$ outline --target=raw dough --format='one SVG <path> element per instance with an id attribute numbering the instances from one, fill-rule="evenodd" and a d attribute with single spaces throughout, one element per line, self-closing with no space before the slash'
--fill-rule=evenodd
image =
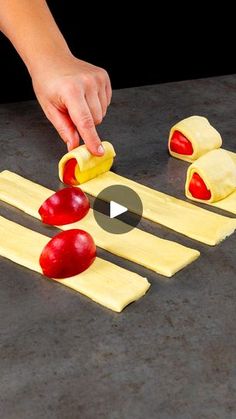
<path id="1" fill-rule="evenodd" d="M 221 216 L 202 209 L 188 203 L 152 189 L 108 171 L 99 175 L 96 173 L 94 178 L 80 185 L 81 189 L 95 197 L 103 190 L 103 197 L 105 193 L 104 189 L 113 185 L 122 185 L 127 186 L 134 190 L 139 196 L 142 201 L 143 207 L 143 216 L 150 220 L 163 225 L 198 241 L 211 245 L 215 245 L 234 232 L 236 225 L 236 220 Z M 197 139 L 199 138 L 198 119 L 200 118 L 202 130 L 205 126 L 205 135 L 212 136 L 211 142 L 216 147 L 221 145 L 221 139 L 215 129 L 211 127 L 206 118 L 200 117 L 191 117 L 185 120 L 180 122 L 190 128 L 196 127 L 193 130 Z M 63 180 L 63 159 L 69 160 L 68 153 L 59 161 L 59 169 L 60 179 Z M 76 149 L 77 161 L 83 160 L 83 150 L 81 146 Z M 204 150 L 204 144 L 200 140 L 201 152 Z M 130 207 L 129 210 L 135 212 L 135 208 Z M 188 123 L 192 118 L 192 124 Z M 204 134 L 202 138 L 206 139 Z M 94 158 L 90 155 L 91 160 Z"/>
<path id="2" fill-rule="evenodd" d="M 78 163 L 76 167 L 75 176 L 79 183 L 79 184 L 87 181 L 93 178 L 98 175 L 103 173 L 109 170 L 112 166 L 115 155 L 116 155 L 112 144 L 106 141 L 102 142 L 105 151 L 104 155 L 100 157 L 95 156 L 91 155 L 85 145 L 80 146 L 71 151 L 63 156 L 59 163 L 59 176 L 62 182 L 63 180 L 64 167 L 66 162 L 74 158 L 76 159 Z"/>
<path id="3" fill-rule="evenodd" d="M 172 156 L 177 158 L 191 163 L 210 151 L 220 148 L 222 144 L 222 139 L 218 131 L 214 127 L 210 125 L 209 121 L 205 117 L 199 116 L 192 116 L 180 121 L 171 128 L 169 136 L 168 146 L 169 152 Z M 187 156 L 176 153 L 170 150 L 170 142 L 173 132 L 177 130 L 181 132 L 192 144 L 194 152 L 191 156 Z M 230 156 L 236 164 L 236 153 L 226 150 L 225 150 Z"/>
<path id="4" fill-rule="evenodd" d="M 187 171 L 187 177 L 185 187 L 185 192 L 187 197 L 193 200 L 209 204 L 214 204 L 214 206 L 236 214 L 236 165 L 229 154 L 224 150 L 219 149 L 210 151 L 190 165 Z M 189 190 L 189 184 L 194 173 L 198 173 L 205 183 L 207 187 L 211 192 L 211 200 L 201 200 L 192 196 Z"/>
<path id="5" fill-rule="evenodd" d="M 187 161 L 191 162 L 197 159 L 209 151 L 217 148 L 221 147 L 222 143 L 222 139 L 218 131 L 214 127 L 210 125 L 209 121 L 205 117 L 199 116 L 192 116 L 187 118 L 180 121 L 171 128 L 169 136 L 168 146 L 170 154 L 174 157 Z M 170 148 L 170 141 L 175 130 L 182 133 L 192 144 L 193 148 L 193 154 L 190 156 L 183 155 L 173 152 Z"/>
<path id="6" fill-rule="evenodd" d="M 181 245 L 177 243 L 159 238 L 136 228 L 124 234 L 111 234 L 102 229 L 97 223 L 94 218 L 93 211 L 89 210 L 87 216 L 78 222 L 67 226 L 60 226 L 61 229 L 80 228 L 90 232 L 98 246 L 110 252 L 139 264 L 156 272 L 169 277 L 173 275 L 199 257 L 200 253 L 196 250 Z M 53 191 L 26 179 L 14 173 L 7 171 L 0 172 L 0 199 L 20 209 L 30 215 L 39 219 L 38 209 L 44 200 L 51 196 Z M 116 219 L 117 223 L 122 222 Z"/>
<path id="7" fill-rule="evenodd" d="M 66 279 L 54 280 L 73 289 L 83 294 L 98 303 L 116 312 L 121 312 L 125 306 L 143 296 L 150 286 L 147 280 L 135 273 L 129 271 L 109 262 L 97 257 L 93 264 L 85 271 L 78 275 Z M 42 249 L 48 243 L 49 238 L 6 219 L 0 216 L 0 234 L 2 239 L 0 242 L 0 255 L 28 268 L 37 272 L 42 273 L 39 263 L 39 259 Z"/>
<path id="8" fill-rule="evenodd" d="M 107 187 L 113 185 L 122 185 L 127 186 L 137 193 L 142 201 L 143 207 L 143 217 L 155 222 L 163 225 L 184 235 L 209 245 L 215 245 L 234 232 L 236 228 L 236 220 L 216 214 L 191 204 L 145 186 L 128 179 L 120 176 L 109 171 L 81 185 L 81 189 L 95 197 Z M 135 208 L 129 208 L 129 210 L 135 212 Z"/>

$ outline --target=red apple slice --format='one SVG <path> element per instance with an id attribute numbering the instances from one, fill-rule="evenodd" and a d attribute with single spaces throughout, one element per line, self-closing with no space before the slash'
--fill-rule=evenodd
<path id="1" fill-rule="evenodd" d="M 207 187 L 205 183 L 198 173 L 194 173 L 191 179 L 189 186 L 189 190 L 192 196 L 198 199 L 205 200 L 209 200 L 211 197 L 211 193 L 209 189 L 207 189 Z"/>
<path id="2" fill-rule="evenodd" d="M 72 229 L 70 230 L 64 231 L 58 234 L 50 240 L 44 248 L 40 256 L 39 262 L 44 275 L 50 278 L 61 279 L 70 277 L 79 274 L 88 268 L 93 262 L 96 256 L 96 246 L 90 234 L 82 230 L 76 229 Z"/>
<path id="3" fill-rule="evenodd" d="M 59 190 L 55 193 L 46 200 L 41 206 L 38 211 L 41 217 L 43 223 L 53 225 L 63 225 L 71 223 L 78 221 L 84 217 L 87 213 L 90 207 L 89 201 L 87 197 L 81 189 L 77 187 L 70 187 Z"/>
<path id="4" fill-rule="evenodd" d="M 73 159 L 68 160 L 65 165 L 64 168 L 63 181 L 65 184 L 72 185 L 77 185 L 79 184 L 75 177 L 75 169 L 77 164 L 77 160 L 75 158 L 71 158 Z"/>
<path id="5" fill-rule="evenodd" d="M 174 131 L 170 143 L 170 148 L 173 152 L 184 155 L 192 155 L 193 153 L 193 148 L 191 143 L 182 133 L 178 131 Z"/>

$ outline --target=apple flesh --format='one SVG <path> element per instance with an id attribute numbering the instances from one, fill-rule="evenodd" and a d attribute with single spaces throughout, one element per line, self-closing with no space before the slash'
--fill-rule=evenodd
<path id="1" fill-rule="evenodd" d="M 178 131 L 174 131 L 174 132 L 171 138 L 170 144 L 170 148 L 173 152 L 184 155 L 192 155 L 193 153 L 193 148 L 191 143 L 182 133 Z"/>
<path id="2" fill-rule="evenodd" d="M 96 246 L 91 235 L 83 230 L 75 229 L 64 231 L 58 234 L 50 240 L 44 248 L 40 256 L 39 262 L 44 275 L 50 278 L 61 279 L 71 277 L 80 273 L 87 269 L 92 264 L 96 257 Z"/>
<path id="3" fill-rule="evenodd" d="M 198 199 L 205 200 L 209 200 L 211 197 L 211 193 L 209 189 L 207 189 L 207 187 L 205 183 L 201 177 L 196 173 L 194 173 L 191 179 L 189 186 L 189 190 L 192 196 Z"/>
<path id="4" fill-rule="evenodd" d="M 75 177 L 75 169 L 77 164 L 77 160 L 75 158 L 71 158 L 73 159 L 68 160 L 65 165 L 64 167 L 63 182 L 68 185 L 78 185 L 78 182 Z"/>
<path id="5" fill-rule="evenodd" d="M 55 225 L 63 225 L 72 223 L 78 221 L 84 217 L 87 213 L 90 207 L 89 201 L 87 197 L 81 189 L 77 187 L 68 187 L 58 191 L 48 198 L 41 206 L 38 211 L 41 217 L 42 222 L 46 224 Z"/>

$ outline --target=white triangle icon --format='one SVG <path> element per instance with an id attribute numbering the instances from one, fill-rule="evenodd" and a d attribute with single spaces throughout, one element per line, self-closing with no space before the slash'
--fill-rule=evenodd
<path id="1" fill-rule="evenodd" d="M 114 201 L 110 201 L 110 218 L 114 218 L 122 214 L 128 210 L 126 207 Z"/>

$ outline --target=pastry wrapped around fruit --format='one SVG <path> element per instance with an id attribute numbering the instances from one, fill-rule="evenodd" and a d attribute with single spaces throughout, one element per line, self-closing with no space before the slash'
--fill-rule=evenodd
<path id="1" fill-rule="evenodd" d="M 170 131 L 168 145 L 169 153 L 174 157 L 191 162 L 194 161 L 208 152 L 212 150 L 220 148 L 222 144 L 222 140 L 221 136 L 217 130 L 213 127 L 205 117 L 199 116 L 192 116 L 187 118 L 180 121 L 172 127 Z"/>
<path id="2" fill-rule="evenodd" d="M 76 148 L 63 156 L 59 163 L 59 176 L 61 181 L 68 185 L 76 185 L 81 184 L 98 176 L 108 171 L 111 167 L 115 156 L 115 152 L 112 144 L 106 141 L 101 142 L 105 151 L 104 155 L 100 157 L 92 156 L 87 149 L 85 145 Z"/>
<path id="3" fill-rule="evenodd" d="M 187 197 L 197 201 L 208 202 L 210 203 L 219 201 L 225 198 L 236 190 L 236 165 L 228 153 L 225 150 L 219 149 L 210 152 L 201 157 L 189 166 L 187 173 L 187 177 L 185 187 L 185 192 Z"/>

